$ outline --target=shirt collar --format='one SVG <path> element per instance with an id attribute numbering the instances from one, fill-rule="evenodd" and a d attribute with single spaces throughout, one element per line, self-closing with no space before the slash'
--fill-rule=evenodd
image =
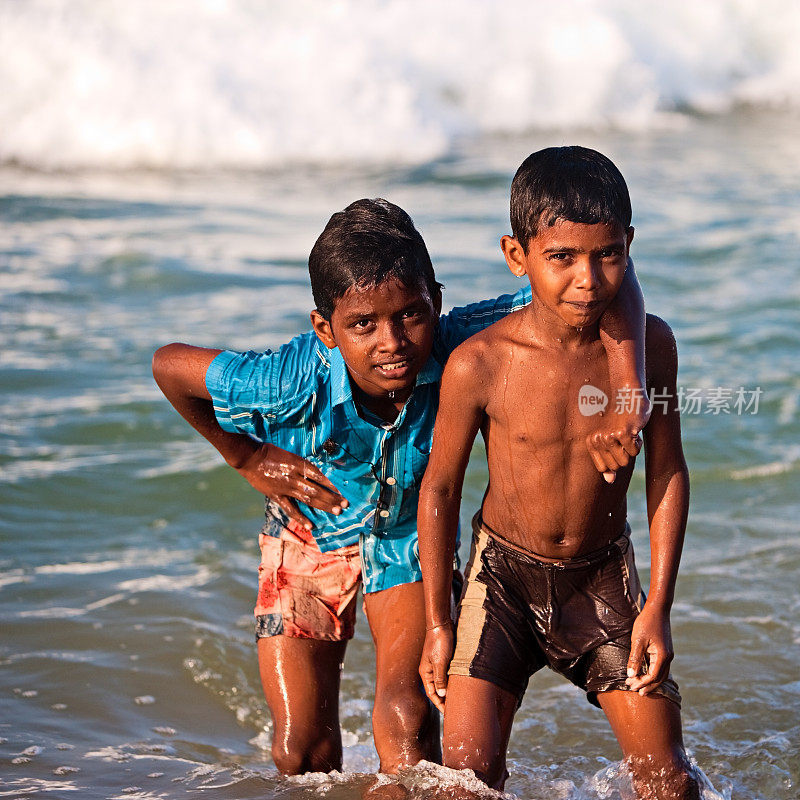
<path id="1" fill-rule="evenodd" d="M 331 401 L 333 406 L 344 404 L 352 400 L 352 392 L 347 369 L 339 348 L 336 348 L 327 350 L 330 361 L 331 391 Z"/>
<path id="2" fill-rule="evenodd" d="M 339 348 L 329 349 L 325 348 L 330 361 L 331 401 L 333 406 L 341 405 L 353 400 L 352 391 L 346 366 Z M 417 375 L 415 386 L 440 382 L 443 370 L 442 364 L 431 354 L 423 367 Z"/>

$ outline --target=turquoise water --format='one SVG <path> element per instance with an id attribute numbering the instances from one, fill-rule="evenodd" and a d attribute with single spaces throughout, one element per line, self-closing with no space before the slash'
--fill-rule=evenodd
<path id="1" fill-rule="evenodd" d="M 683 694 L 686 745 L 719 794 L 733 800 L 789 800 L 797 797 L 800 776 L 800 121 L 791 114 L 685 117 L 681 128 L 632 135 L 632 133 L 536 134 L 524 137 L 473 138 L 448 156 L 411 167 L 303 167 L 276 171 L 45 173 L 8 166 L 0 170 L 0 794 L 8 797 L 177 798 L 202 789 L 205 797 L 357 797 L 377 764 L 369 733 L 374 659 L 366 625 L 361 621 L 347 655 L 342 694 L 346 776 L 283 780 L 274 772 L 268 752 L 270 722 L 259 687 L 249 618 L 255 595 L 260 500 L 162 400 L 150 376 L 150 356 L 159 345 L 173 340 L 235 348 L 273 347 L 306 328 L 311 304 L 305 257 L 331 212 L 362 196 L 385 196 L 411 212 L 428 244 L 450 307 L 518 286 L 499 256 L 498 240 L 507 231 L 507 192 L 514 169 L 533 148 L 577 140 L 611 155 L 626 175 L 635 205 L 633 253 L 649 309 L 673 324 L 681 355 L 680 385 L 700 392 L 703 413 L 717 390 L 760 392 L 757 412 L 684 415 L 684 439 L 692 477 L 692 507 L 672 624 L 677 654 L 673 670 Z M 577 691 L 550 674 L 536 678 L 515 721 L 508 790 L 524 799 L 625 797 L 625 781 L 616 775 L 620 757 L 603 715 L 588 706 Z M 643 578 L 647 578 L 647 552 L 641 473 L 634 478 L 630 515 Z M 463 511 L 465 521 L 479 502 L 486 475 L 477 450 L 468 476 Z M 446 775 L 424 767 L 404 778 L 419 794 Z"/>

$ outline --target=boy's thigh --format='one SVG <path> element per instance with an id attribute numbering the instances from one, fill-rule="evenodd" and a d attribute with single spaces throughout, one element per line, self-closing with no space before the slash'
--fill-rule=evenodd
<path id="1" fill-rule="evenodd" d="M 654 771 L 663 770 L 669 771 L 686 766 L 686 760 L 683 744 L 680 705 L 665 695 L 655 694 L 641 695 L 637 692 L 620 690 L 610 690 L 598 694 L 599 703 L 609 721 L 625 757 L 639 763 L 652 765 Z"/>
<path id="2" fill-rule="evenodd" d="M 415 688 L 425 635 L 425 620 L 423 586 L 421 581 L 394 586 L 377 592 L 366 593 L 364 597 L 364 608 L 376 648 L 377 681 L 379 685 L 410 676 L 414 678 Z"/>
<path id="3" fill-rule="evenodd" d="M 330 641 L 290 637 L 279 635 L 259 639 L 257 644 L 259 669 L 263 690 L 277 729 L 282 730 L 291 725 L 294 735 L 299 738 L 315 738 L 326 725 L 334 734 L 338 729 L 338 699 L 342 665 L 348 641 Z"/>
<path id="4" fill-rule="evenodd" d="M 257 640 L 274 636 L 325 641 L 345 641 L 353 637 L 354 630 L 357 595 L 361 580 L 361 562 L 357 545 L 322 553 L 311 535 L 307 531 L 286 532 L 280 536 L 260 535 L 261 561 L 259 567 L 259 586 L 255 611 Z"/>

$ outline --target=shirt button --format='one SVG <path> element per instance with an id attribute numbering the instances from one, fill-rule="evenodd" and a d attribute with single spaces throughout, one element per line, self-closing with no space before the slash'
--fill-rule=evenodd
<path id="1" fill-rule="evenodd" d="M 386 479 L 386 483 L 391 486 L 395 485 L 397 482 L 395 478 L 393 477 L 389 477 Z"/>
<path id="2" fill-rule="evenodd" d="M 379 513 L 382 518 L 387 518 L 390 516 L 390 512 L 388 510 L 384 509 L 379 512 Z"/>

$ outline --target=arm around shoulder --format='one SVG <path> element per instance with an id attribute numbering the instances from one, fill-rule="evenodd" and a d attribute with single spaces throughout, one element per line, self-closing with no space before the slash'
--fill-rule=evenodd
<path id="1" fill-rule="evenodd" d="M 667 677 L 673 654 L 669 616 L 673 600 L 689 507 L 689 475 L 682 449 L 677 391 L 677 349 L 674 336 L 668 325 L 657 317 L 647 316 L 647 349 L 648 383 L 651 390 L 654 408 L 644 434 L 647 506 L 649 523 L 651 558 L 651 577 L 647 601 L 633 628 L 628 683 L 631 689 L 647 695 Z M 647 670 L 643 669 L 645 656 L 648 663 Z"/>

